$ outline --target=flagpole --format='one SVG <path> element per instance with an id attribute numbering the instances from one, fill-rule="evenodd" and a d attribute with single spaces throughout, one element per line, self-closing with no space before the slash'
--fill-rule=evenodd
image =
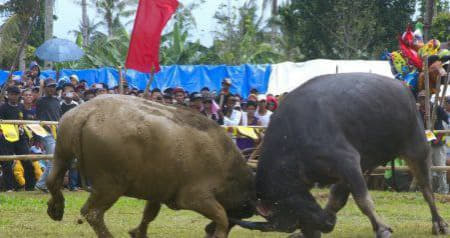
<path id="1" fill-rule="evenodd" d="M 122 67 L 123 66 L 119 66 L 118 68 L 119 74 L 119 94 L 123 94 L 124 93 L 123 82 Z"/>
<path id="2" fill-rule="evenodd" d="M 147 83 L 144 93 L 144 97 L 147 98 L 149 95 L 150 88 L 152 83 L 154 79 L 154 68 L 152 65 L 152 69 L 150 74 L 150 78 L 148 82 Z"/>

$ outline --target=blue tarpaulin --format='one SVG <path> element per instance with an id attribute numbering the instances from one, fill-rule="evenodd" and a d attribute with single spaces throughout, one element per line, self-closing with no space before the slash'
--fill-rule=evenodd
<path id="1" fill-rule="evenodd" d="M 250 89 L 255 88 L 262 93 L 266 93 L 271 72 L 271 65 L 249 65 L 234 66 L 218 65 L 219 66 L 197 65 L 195 66 L 183 65 L 163 66 L 160 72 L 156 74 L 151 89 L 156 87 L 162 90 L 171 87 L 181 87 L 190 92 L 199 91 L 204 87 L 208 87 L 212 91 L 219 91 L 221 87 L 221 81 L 228 76 L 232 81 L 231 92 L 239 94 L 244 97 L 248 96 Z M 71 74 L 76 74 L 80 80 L 85 79 L 89 85 L 96 83 L 106 83 L 110 88 L 118 85 L 119 74 L 116 68 L 101 68 L 99 69 L 73 70 L 65 69 L 60 71 L 59 79 L 67 79 Z M 131 70 L 127 70 L 126 75 L 126 79 L 129 85 L 140 89 L 144 89 L 149 78 L 149 74 L 145 74 Z M 42 78 L 50 77 L 55 78 L 56 73 L 53 71 L 41 71 Z M 8 71 L 0 71 L 0 83 L 3 84 L 8 75 Z M 21 75 L 21 72 L 15 72 L 14 75 Z"/>

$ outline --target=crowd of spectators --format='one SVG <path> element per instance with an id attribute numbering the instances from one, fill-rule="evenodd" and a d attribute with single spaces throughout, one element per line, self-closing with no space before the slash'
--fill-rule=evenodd
<path id="1" fill-rule="evenodd" d="M 20 77 L 15 77 L 2 88 L 6 88 L 6 95 L 0 95 L 0 120 L 25 120 L 58 121 L 64 113 L 79 105 L 88 101 L 101 94 L 120 94 L 119 86 L 109 88 L 106 84 L 98 84 L 88 85 L 86 80 L 80 79 L 75 75 L 70 76 L 69 79 L 62 79 L 57 82 L 50 78 L 42 78 L 40 71 L 40 67 L 37 63 L 33 62 L 25 73 Z M 221 88 L 219 92 L 212 91 L 206 87 L 202 88 L 199 92 L 188 92 L 180 87 L 162 89 L 154 88 L 147 94 L 142 90 L 124 84 L 123 93 L 131 96 L 140 97 L 160 103 L 181 106 L 200 114 L 225 126 L 267 126 L 273 111 L 277 109 L 279 96 L 267 95 L 259 95 L 257 89 L 252 89 L 248 98 L 244 98 L 237 94 L 232 94 L 230 90 L 232 84 L 230 79 L 224 78 L 221 84 Z M 55 146 L 56 128 L 51 126 L 45 126 L 46 135 L 38 135 L 25 126 L 19 125 L 12 128 L 2 124 L 0 131 L 0 155 L 53 154 Z M 47 192 L 45 181 L 52 166 L 51 161 L 32 162 L 28 160 L 0 162 L 1 172 L 0 189 L 8 192 L 23 189 L 29 191 L 38 189 Z M 74 162 L 73 167 L 69 170 L 67 186 L 72 192 L 80 189 L 81 182 Z M 8 135 L 16 131 L 17 138 Z"/>

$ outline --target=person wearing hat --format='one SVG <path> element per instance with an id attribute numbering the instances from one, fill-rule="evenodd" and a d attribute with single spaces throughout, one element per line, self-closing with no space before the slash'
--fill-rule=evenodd
<path id="1" fill-rule="evenodd" d="M 70 76 L 70 80 L 71 84 L 75 87 L 79 84 L 79 79 L 77 75 L 74 74 Z"/>
<path id="2" fill-rule="evenodd" d="M 59 121 L 61 117 L 61 109 L 60 102 L 56 96 L 56 88 L 57 84 L 56 81 L 51 78 L 47 78 L 47 79 L 43 81 L 44 92 L 45 92 L 44 96 L 38 99 L 36 105 L 36 114 L 37 120 L 44 121 Z M 48 133 L 45 137 L 40 137 L 41 142 L 44 146 L 46 154 L 53 154 L 55 147 L 55 139 L 51 127 L 45 126 Z M 36 188 L 42 191 L 47 192 L 47 190 L 45 182 L 51 170 L 52 166 L 52 161 L 44 161 L 46 168 L 43 174 L 39 180 L 36 184 Z"/>
<path id="3" fill-rule="evenodd" d="M 446 166 L 446 154 L 444 140 L 445 142 L 445 134 L 437 134 L 435 140 L 431 141 L 431 148 L 432 166 Z M 449 190 L 449 187 L 447 183 L 447 171 L 437 172 L 432 171 L 433 182 L 434 186 L 432 186 L 434 191 L 441 194 L 448 194 Z M 448 126 L 449 122 L 449 116 L 441 106 L 437 106 L 436 111 L 436 120 L 434 125 L 432 129 L 437 130 L 444 130 L 444 121 Z M 425 122 L 425 102 L 426 92 L 423 90 L 418 93 L 418 97 L 419 111 L 423 121 Z M 434 105 L 430 103 L 430 116 L 433 109 Z"/>
<path id="4" fill-rule="evenodd" d="M 219 108 L 214 99 L 210 96 L 208 97 L 204 97 L 203 100 L 203 110 L 200 112 L 208 118 L 215 121 L 220 125 L 223 125 L 223 117 L 221 113 L 219 113 Z"/>
<path id="5" fill-rule="evenodd" d="M 267 127 L 270 121 L 270 118 L 272 114 L 272 112 L 267 109 L 267 99 L 265 95 L 258 95 L 258 108 L 255 114 L 255 117 L 257 117 L 261 123 L 262 126 Z"/>
<path id="6" fill-rule="evenodd" d="M 22 126 L 14 126 L 8 127 L 5 125 L 1 125 L 0 142 L 0 155 L 23 155 L 28 154 L 29 149 L 28 138 Z M 0 106 L 0 119 L 5 120 L 24 120 L 24 112 L 25 110 L 24 105 L 19 102 L 20 94 L 20 89 L 15 86 L 10 86 L 7 90 L 8 101 Z M 13 171 L 13 161 L 2 161 L 0 164 L 2 166 L 3 174 L 3 181 L 7 191 L 12 191 L 17 188 L 15 183 Z M 22 162 L 25 172 L 25 178 L 26 182 L 25 187 L 26 190 L 33 190 L 36 182 L 33 167 L 31 161 L 25 160 Z"/>
<path id="7" fill-rule="evenodd" d="M 193 111 L 198 112 L 202 112 L 204 106 L 203 105 L 203 98 L 202 94 L 197 92 L 192 92 L 190 96 L 189 106 Z"/>
<path id="8" fill-rule="evenodd" d="M 29 76 L 34 83 L 35 86 L 39 86 L 41 78 L 41 70 L 39 64 L 36 62 L 34 61 L 30 63 L 29 69 L 30 71 Z"/>

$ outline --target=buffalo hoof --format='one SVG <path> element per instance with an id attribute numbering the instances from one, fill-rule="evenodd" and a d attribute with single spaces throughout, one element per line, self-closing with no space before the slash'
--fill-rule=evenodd
<path id="1" fill-rule="evenodd" d="M 137 228 L 132 230 L 131 230 L 128 232 L 131 237 L 134 238 L 148 238 L 147 235 L 148 234 L 143 233 Z"/>
<path id="2" fill-rule="evenodd" d="M 376 238 L 390 238 L 392 234 L 393 230 L 391 228 L 387 227 L 388 228 L 378 230 L 376 234 Z"/>
<path id="3" fill-rule="evenodd" d="M 64 211 L 64 202 L 62 201 L 55 201 L 53 198 L 49 200 L 47 204 L 48 206 L 47 212 L 51 219 L 55 220 L 56 221 L 61 221 L 63 217 Z"/>
<path id="4" fill-rule="evenodd" d="M 433 222 L 432 229 L 432 234 L 434 235 L 438 235 L 442 234 L 446 235 L 450 234 L 450 231 L 448 225 L 445 221 L 441 220 L 439 221 Z"/>

